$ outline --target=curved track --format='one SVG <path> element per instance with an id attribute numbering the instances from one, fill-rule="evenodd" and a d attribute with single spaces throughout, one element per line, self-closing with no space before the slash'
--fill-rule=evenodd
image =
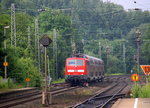
<path id="1" fill-rule="evenodd" d="M 5 108 L 14 106 L 19 105 L 23 103 L 29 102 L 32 101 L 39 99 L 43 98 L 42 97 L 42 91 L 36 88 L 37 89 L 26 90 L 28 91 L 22 90 L 24 91 L 18 91 L 19 92 L 21 92 L 17 94 L 17 91 L 15 92 L 17 95 L 13 94 L 13 96 L 11 92 L 10 91 L 10 96 L 9 98 L 9 94 L 8 92 L 7 94 L 8 97 L 5 98 L 1 98 L 0 101 L 0 108 Z M 65 91 L 69 91 L 77 88 L 79 87 L 72 87 L 66 86 L 68 87 L 58 88 L 54 89 L 47 93 L 51 93 L 52 96 L 59 95 L 62 93 L 67 92 Z"/>
<path id="2" fill-rule="evenodd" d="M 110 105 L 112 105 L 112 101 L 117 100 L 119 98 L 121 98 L 125 96 L 125 94 L 120 92 L 125 88 L 125 86 L 126 88 L 128 84 L 123 80 L 126 78 L 122 78 L 118 77 L 120 78 L 116 78 L 116 81 L 120 81 L 106 90 L 100 93 L 99 93 L 92 97 L 88 99 L 83 102 L 81 102 L 81 103 L 74 106 L 71 108 L 110 108 Z"/>

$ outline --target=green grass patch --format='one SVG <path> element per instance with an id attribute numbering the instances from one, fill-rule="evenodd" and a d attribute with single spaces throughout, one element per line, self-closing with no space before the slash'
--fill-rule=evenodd
<path id="1" fill-rule="evenodd" d="M 52 81 L 52 84 L 60 83 L 64 83 L 65 81 L 65 79 L 60 79 Z"/>
<path id="2" fill-rule="evenodd" d="M 137 98 L 150 98 L 150 84 L 143 86 L 138 85 L 134 85 L 132 88 L 131 93 L 132 91 L 132 97 Z"/>
<path id="3" fill-rule="evenodd" d="M 9 79 L 6 79 L 0 78 L 0 88 L 13 88 L 14 85 L 11 79 L 7 78 Z"/>
<path id="4" fill-rule="evenodd" d="M 0 92 L 6 92 L 11 91 L 15 89 L 22 88 L 25 86 L 21 85 L 17 85 L 13 84 L 15 85 L 11 88 L 0 88 Z"/>
<path id="5" fill-rule="evenodd" d="M 25 86 L 17 84 L 16 84 L 9 78 L 6 80 L 1 77 L 0 78 L 0 92 L 4 92 L 11 91 L 13 89 L 21 88 Z"/>

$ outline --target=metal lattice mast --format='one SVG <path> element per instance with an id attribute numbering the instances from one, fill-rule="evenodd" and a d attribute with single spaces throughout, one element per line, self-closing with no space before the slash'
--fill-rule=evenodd
<path id="1" fill-rule="evenodd" d="M 71 37 L 71 44 L 72 50 L 72 54 L 75 54 L 76 52 L 76 45 L 73 39 Z"/>
<path id="2" fill-rule="evenodd" d="M 48 62 L 47 63 L 48 67 L 46 68 L 48 68 L 47 73 L 48 71 L 48 76 L 49 86 L 51 82 L 51 78 L 50 69 L 50 65 L 49 56 L 47 54 L 47 58 Z"/>
<path id="3" fill-rule="evenodd" d="M 15 5 L 13 4 L 11 4 L 11 46 L 15 46 L 16 48 L 16 23 L 15 10 Z"/>
<path id="4" fill-rule="evenodd" d="M 58 78 L 57 64 L 57 40 L 56 35 L 57 37 L 56 29 L 54 29 L 53 32 L 53 54 L 54 66 L 54 70 L 53 68 L 55 75 L 56 73 L 56 78 Z"/>
<path id="5" fill-rule="evenodd" d="M 99 41 L 99 55 L 101 59 L 101 43 Z"/>
<path id="6" fill-rule="evenodd" d="M 137 63 L 136 61 L 137 65 L 137 72 L 139 75 L 140 69 L 140 49 L 141 37 L 141 33 L 138 28 L 137 30 L 136 28 L 136 37 L 137 51 Z"/>
<path id="7" fill-rule="evenodd" d="M 38 30 L 37 31 L 38 27 L 37 28 L 38 24 L 37 25 L 38 22 L 36 18 L 35 20 L 35 49 L 34 47 L 35 51 L 35 58 L 37 61 L 37 32 Z"/>
<path id="8" fill-rule="evenodd" d="M 123 43 L 123 57 L 124 69 L 125 74 L 126 72 L 126 54 L 125 56 L 126 52 L 125 41 Z"/>
<path id="9" fill-rule="evenodd" d="M 30 50 L 31 44 L 31 29 L 29 25 L 27 30 L 28 32 L 28 47 Z"/>
<path id="10" fill-rule="evenodd" d="M 83 53 L 85 53 L 85 50 L 84 52 L 85 48 L 85 46 L 84 48 L 85 44 L 84 39 L 80 40 L 82 41 L 83 47 Z M 71 42 L 72 43 L 72 39 Z M 72 45 L 73 44 L 71 44 L 71 45 Z"/>
<path id="11" fill-rule="evenodd" d="M 71 25 L 73 25 L 73 0 L 71 0 Z"/>
<path id="12" fill-rule="evenodd" d="M 38 19 L 35 19 L 35 58 L 37 62 L 38 66 L 39 73 L 41 71 L 40 66 L 40 50 L 39 37 L 39 28 Z"/>
<path id="13" fill-rule="evenodd" d="M 107 60 L 106 65 L 108 68 L 108 59 L 110 52 L 110 46 L 108 44 L 106 47 L 106 54 Z"/>

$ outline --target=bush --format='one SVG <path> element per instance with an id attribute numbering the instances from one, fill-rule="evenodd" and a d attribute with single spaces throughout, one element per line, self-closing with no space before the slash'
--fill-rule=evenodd
<path id="1" fill-rule="evenodd" d="M 8 88 L 7 84 L 5 83 L 0 82 L 0 88 Z"/>
<path id="2" fill-rule="evenodd" d="M 146 85 L 141 88 L 141 92 L 139 92 L 139 97 L 142 98 L 150 98 L 150 84 L 148 85 Z"/>
<path id="3" fill-rule="evenodd" d="M 11 79 L 9 77 L 7 80 L 2 78 L 1 76 L 0 79 L 0 88 L 13 88 L 15 85 Z"/>
<path id="4" fill-rule="evenodd" d="M 24 85 L 27 85 L 26 78 L 30 78 L 29 86 L 36 86 L 40 87 L 41 86 L 41 82 L 42 76 L 40 72 L 39 72 L 37 67 L 35 66 L 34 65 L 34 61 L 30 58 L 25 58 L 21 57 L 21 58 L 16 60 L 15 66 L 15 70 L 14 68 L 13 70 L 12 74 L 13 73 L 12 77 L 16 79 L 16 82 Z"/>
<path id="5" fill-rule="evenodd" d="M 54 84 L 57 83 L 64 83 L 65 81 L 65 79 L 59 79 L 51 82 Z"/>
<path id="6" fill-rule="evenodd" d="M 131 90 L 132 92 L 132 97 L 137 98 L 139 97 L 139 93 L 141 92 L 141 86 L 137 84 L 135 84 Z"/>
<path id="7" fill-rule="evenodd" d="M 137 98 L 150 98 L 150 84 L 146 85 L 142 87 L 139 85 L 134 85 L 132 89 L 132 97 Z"/>
<path id="8" fill-rule="evenodd" d="M 9 77 L 7 82 L 8 88 L 12 88 L 16 86 L 15 85 L 11 79 Z"/>
<path id="9" fill-rule="evenodd" d="M 0 75 L 0 88 L 8 88 L 8 84 L 6 80 L 4 80 Z"/>

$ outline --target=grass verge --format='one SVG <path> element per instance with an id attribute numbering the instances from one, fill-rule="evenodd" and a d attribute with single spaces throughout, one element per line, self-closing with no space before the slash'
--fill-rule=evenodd
<path id="1" fill-rule="evenodd" d="M 134 85 L 131 90 L 132 93 L 132 97 L 135 98 L 150 98 L 150 84 L 144 85 L 146 86 L 141 86 L 137 84 L 138 85 Z"/>
<path id="2" fill-rule="evenodd" d="M 52 84 L 60 83 L 64 83 L 65 81 L 65 79 L 60 79 L 52 81 Z"/>

